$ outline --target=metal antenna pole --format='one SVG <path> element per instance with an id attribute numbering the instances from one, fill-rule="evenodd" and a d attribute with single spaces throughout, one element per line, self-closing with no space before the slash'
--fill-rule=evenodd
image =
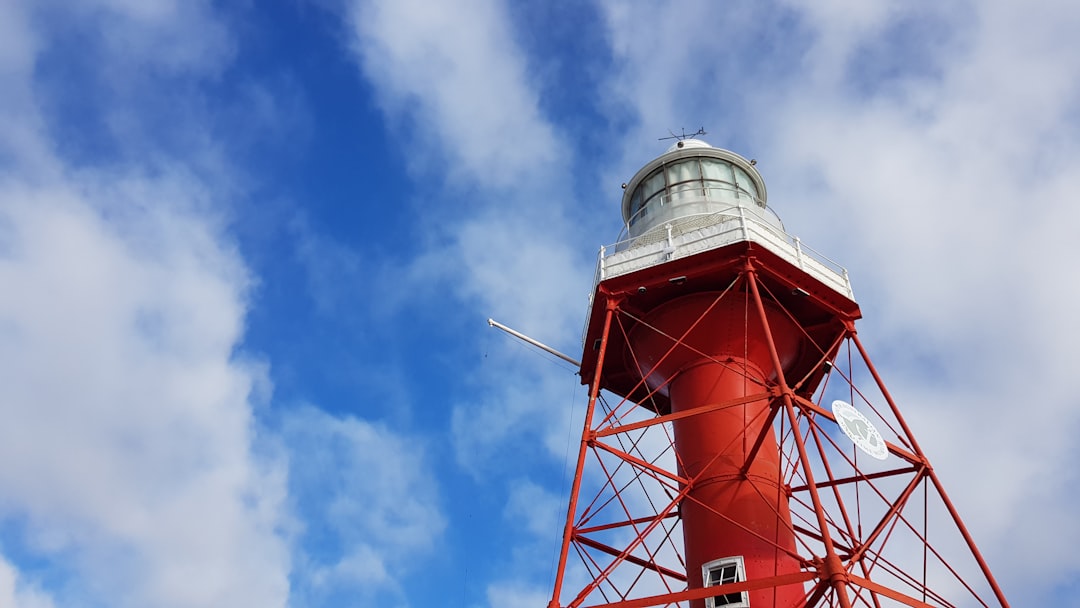
<path id="1" fill-rule="evenodd" d="M 523 341 L 560 358 L 561 359 L 579 368 L 580 368 L 581 362 L 570 357 L 542 343 L 489 318 L 488 322 L 490 326 L 497 328 Z"/>

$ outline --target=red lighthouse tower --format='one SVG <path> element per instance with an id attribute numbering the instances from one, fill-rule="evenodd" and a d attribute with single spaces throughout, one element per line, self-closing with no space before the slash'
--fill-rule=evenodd
<path id="1" fill-rule="evenodd" d="M 579 372 L 590 394 L 550 608 L 677 606 L 708 608 L 826 606 L 1008 606 L 1004 596 L 858 338 L 853 324 L 861 315 L 845 271 L 792 237 L 767 205 L 766 187 L 753 162 L 698 140 L 682 140 L 640 170 L 626 186 L 622 202 L 625 239 L 601 250 Z"/>

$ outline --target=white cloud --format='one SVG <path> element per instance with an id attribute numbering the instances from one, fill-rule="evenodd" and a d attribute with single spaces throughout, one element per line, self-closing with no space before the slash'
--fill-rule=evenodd
<path id="1" fill-rule="evenodd" d="M 95 23 L 100 29 L 100 41 L 109 54 L 109 62 L 103 67 L 116 69 L 123 63 L 127 68 L 118 70 L 112 75 L 117 78 L 131 78 L 130 69 L 163 68 L 170 71 L 215 74 L 226 63 L 233 51 L 232 43 L 224 25 L 205 0 L 188 1 L 176 0 L 92 0 L 73 7 L 65 3 L 44 8 L 48 12 L 59 10 L 70 12 L 72 16 Z M 59 14 L 53 13 L 50 18 L 57 18 Z"/>
<path id="2" fill-rule="evenodd" d="M 0 555 L 0 605 L 9 608 L 53 608 L 55 605 L 51 597 L 36 585 L 28 584 L 16 569 Z"/>
<path id="3" fill-rule="evenodd" d="M 429 554 L 439 543 L 445 524 L 422 442 L 415 438 L 401 435 L 386 427 L 349 416 L 338 417 L 308 406 L 291 411 L 284 420 L 283 435 L 290 448 L 290 483 L 296 511 L 307 524 L 299 537 L 300 562 L 309 569 L 314 588 L 302 593 L 330 593 L 341 587 L 361 586 L 369 599 L 383 592 L 398 594 L 406 581 L 401 579 L 415 558 Z"/>
<path id="4" fill-rule="evenodd" d="M 560 332 L 578 323 L 576 306 L 585 308 L 585 279 L 591 269 L 579 263 L 566 241 L 575 228 L 566 221 L 568 163 L 553 126 L 541 112 L 526 59 L 514 41 L 514 26 L 504 4 L 491 0 L 474 0 L 463 5 L 435 6 L 421 2 L 375 3 L 356 1 L 347 3 L 346 13 L 353 47 L 367 77 L 375 84 L 385 110 L 393 120 L 418 126 L 404 132 L 407 160 L 424 159 L 424 177 L 455 182 L 452 196 L 436 186 L 425 190 L 416 212 L 426 219 L 420 241 L 426 245 L 413 260 L 414 281 L 441 280 L 455 287 L 459 295 L 485 306 L 491 315 L 506 312 L 516 324 L 525 322 L 531 327 L 556 327 Z M 441 150 L 434 159 L 425 148 Z"/>
<path id="5" fill-rule="evenodd" d="M 550 599 L 550 592 L 534 586 L 511 582 L 493 583 L 487 590 L 487 596 L 488 606 L 502 608 L 533 608 L 537 606 L 545 606 Z"/>
<path id="6" fill-rule="evenodd" d="M 332 584 L 359 585 L 370 588 L 376 588 L 395 584 L 387 570 L 385 561 L 378 552 L 369 546 L 358 546 L 327 570 L 325 577 Z"/>
<path id="7" fill-rule="evenodd" d="M 0 398 L 6 423 L 0 431 L 0 477 L 7 513 L 27 517 L 37 550 L 54 558 L 74 554 L 78 570 L 115 604 L 196 605 L 236 601 L 281 606 L 287 592 L 287 555 L 277 529 L 282 488 L 278 471 L 253 459 L 253 421 L 249 397 L 264 379 L 260 368 L 234 359 L 232 351 L 240 335 L 246 274 L 233 252 L 221 245 L 213 226 L 185 209 L 185 200 L 171 197 L 193 189 L 187 184 L 122 177 L 107 188 L 88 183 L 35 189 L 7 179 L 2 185 L 0 223 L 6 225 L 0 265 L 0 280 L 6 287 L 0 317 L 4 339 L 0 348 Z"/>
<path id="8" fill-rule="evenodd" d="M 571 352 L 575 351 L 586 304 L 591 262 L 574 253 L 573 243 L 576 228 L 567 222 L 569 156 L 562 150 L 558 133 L 540 110 L 539 95 L 522 50 L 515 43 L 514 24 L 503 2 L 477 0 L 451 7 L 419 2 L 380 3 L 350 2 L 346 11 L 353 46 L 364 72 L 377 89 L 387 115 L 397 124 L 406 125 L 403 150 L 423 177 L 451 183 L 452 195 L 435 186 L 426 189 L 416 212 L 428 219 L 421 229 L 424 246 L 410 262 L 409 276 L 424 294 L 435 285 L 448 287 L 480 324 L 489 315 Z M 571 395 L 561 382 L 569 377 L 556 369 L 547 375 L 515 370 L 497 374 L 499 389 L 480 388 L 475 399 L 455 406 L 452 424 L 458 461 L 474 472 L 489 465 L 492 454 L 516 441 L 520 433 L 537 434 L 560 455 L 565 448 L 565 417 L 549 410 Z M 511 357 L 503 351 L 492 357 Z M 508 386 L 518 379 L 518 389 Z"/>
<path id="9" fill-rule="evenodd" d="M 415 160 L 423 159 L 453 176 L 505 189 L 533 186 L 538 168 L 558 164 L 558 139 L 540 114 L 537 92 L 530 87 L 528 67 L 521 51 L 517 48 L 505 6 L 496 0 L 477 0 L 449 5 L 412 0 L 392 3 L 349 1 L 345 15 L 352 32 L 354 48 L 368 77 L 376 84 L 388 114 L 413 127 L 408 130 L 413 145 L 405 148 Z M 446 155 L 432 158 L 423 153 L 422 145 L 434 145 Z"/>
<path id="10" fill-rule="evenodd" d="M 701 0 L 680 3 L 678 9 L 654 3 L 600 2 L 601 16 L 613 55 L 613 65 L 599 89 L 610 94 L 602 100 L 611 115 L 629 115 L 629 123 L 606 148 L 613 154 L 623 153 L 611 163 L 620 172 L 609 180 L 614 183 L 623 182 L 666 147 L 656 138 L 704 127 L 707 141 L 721 147 L 752 137 L 761 128 L 742 119 L 748 108 L 756 105 L 755 90 L 769 79 L 782 75 L 780 69 L 769 62 L 792 42 L 793 36 L 784 30 L 783 14 L 755 4 L 731 4 L 717 11 L 714 3 Z M 755 152 L 743 150 L 748 156 Z"/>
<path id="11" fill-rule="evenodd" d="M 176 165 L 167 170 L 133 166 L 73 169 L 65 165 L 52 138 L 49 91 L 40 88 L 39 63 L 56 40 L 56 19 L 70 18 L 105 24 L 98 66 L 104 75 L 124 63 L 130 69 L 207 70 L 224 56 L 208 42 L 220 31 L 200 5 L 156 4 L 94 6 L 83 4 L 74 16 L 50 5 L 2 4 L 5 27 L 16 33 L 0 47 L 0 84 L 6 92 L 0 117 L 0 242 L 0 410 L 6 423 L 0 427 L 0 517 L 18 522 L 19 556 L 41 561 L 67 604 L 128 606 L 285 605 L 288 598 L 289 557 L 282 531 L 283 471 L 257 437 L 253 409 L 269 383 L 262 365 L 240 359 L 234 351 L 242 335 L 249 276 L 215 213 L 226 183 L 210 183 Z M 48 599 L 15 582 L 17 601 L 42 604 Z"/>
<path id="12" fill-rule="evenodd" d="M 328 315 L 341 315 L 343 308 L 355 306 L 367 289 L 366 282 L 374 276 L 374 265 L 356 251 L 331 238 L 318 234 L 310 225 L 306 216 L 298 215 L 290 222 L 291 234 L 295 249 L 295 256 L 305 269 L 308 283 L 308 292 L 320 313 Z"/>
<path id="13" fill-rule="evenodd" d="M 891 1 L 887 2 L 865 3 L 846 0 L 833 0 L 813 3 L 781 2 L 796 13 L 813 38 L 813 53 L 802 64 L 817 79 L 843 85 L 849 62 L 867 43 L 876 39 L 891 25 L 895 25 L 901 19 L 923 11 L 924 18 L 932 7 L 925 3 L 921 6 L 913 7 L 908 3 Z"/>
<path id="14" fill-rule="evenodd" d="M 452 413 L 451 426 L 458 463 L 478 478 L 493 471 L 518 474 L 525 466 L 539 466 L 545 461 L 557 463 L 564 461 L 568 452 L 573 454 L 581 429 L 573 429 L 572 413 L 581 418 L 581 389 L 576 375 L 558 365 L 551 365 L 540 356 L 521 357 L 521 351 L 507 350 L 498 354 L 504 362 L 491 362 L 476 379 L 486 390 L 478 391 L 475 398 L 455 404 Z"/>
<path id="15" fill-rule="evenodd" d="M 522 479 L 512 485 L 509 498 L 503 513 L 504 518 L 511 521 L 514 529 L 523 529 L 536 536 L 549 538 L 557 531 L 561 529 L 560 519 L 564 519 L 566 509 L 559 496 L 526 479 Z"/>
<path id="16" fill-rule="evenodd" d="M 2 3 L 0 7 L 0 78 L 5 94 L 0 97 L 0 164 L 36 169 L 52 163 L 50 147 L 40 136 L 43 126 L 37 111 L 30 81 L 36 57 L 41 43 L 36 34 L 28 25 L 29 17 L 22 8 L 14 3 Z"/>
<path id="17" fill-rule="evenodd" d="M 566 240 L 566 235 L 537 230 L 535 224 L 543 219 L 529 217 L 532 212 L 522 212 L 527 217 L 511 217 L 501 214 L 488 215 L 464 222 L 458 229 L 452 251 L 453 257 L 442 261 L 462 265 L 456 272 L 444 266 L 443 270 L 462 275 L 465 280 L 458 286 L 459 294 L 469 300 L 481 303 L 492 317 L 508 321 L 527 334 L 543 331 L 546 335 L 535 336 L 566 350 L 570 356 L 577 358 L 581 347 L 579 337 L 588 303 L 589 280 L 592 272 L 591 260 L 575 253 Z"/>

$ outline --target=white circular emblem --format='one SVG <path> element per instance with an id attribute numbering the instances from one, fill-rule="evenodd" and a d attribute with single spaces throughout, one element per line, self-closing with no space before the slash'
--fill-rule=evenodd
<path id="1" fill-rule="evenodd" d="M 837 400 L 832 403 L 832 411 L 840 428 L 854 443 L 860 450 L 878 460 L 885 460 L 888 455 L 888 450 L 885 442 L 879 432 L 868 419 L 851 405 L 843 401 Z"/>

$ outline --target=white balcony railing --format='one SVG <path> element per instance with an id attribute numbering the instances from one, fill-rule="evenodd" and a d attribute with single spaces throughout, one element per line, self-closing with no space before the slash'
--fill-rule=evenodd
<path id="1" fill-rule="evenodd" d="M 739 208 L 732 208 L 730 212 L 684 217 L 645 235 L 628 239 L 601 248 L 594 279 L 594 286 L 605 279 L 623 275 L 644 268 L 743 241 L 751 241 L 761 245 L 790 262 L 847 298 L 855 300 L 846 269 L 803 244 L 799 239 Z M 686 230 L 688 225 L 695 229 Z"/>

